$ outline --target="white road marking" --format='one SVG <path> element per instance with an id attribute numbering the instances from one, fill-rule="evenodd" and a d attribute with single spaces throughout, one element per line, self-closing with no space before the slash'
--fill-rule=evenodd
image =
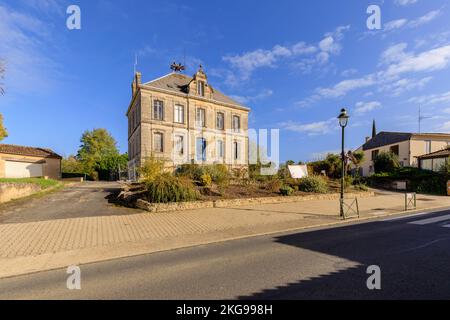
<path id="1" fill-rule="evenodd" d="M 418 220 L 411 222 L 409 222 L 409 224 L 420 225 L 425 225 L 434 223 L 443 221 L 450 220 L 450 215 L 443 215 L 445 216 L 440 216 L 432 218 L 426 219 Z"/>
<path id="2" fill-rule="evenodd" d="M 450 224 L 448 224 L 446 225 L 441 226 L 445 228 L 450 228 Z"/>

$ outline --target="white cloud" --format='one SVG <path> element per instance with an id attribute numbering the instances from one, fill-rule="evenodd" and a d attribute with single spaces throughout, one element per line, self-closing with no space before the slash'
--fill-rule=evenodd
<path id="1" fill-rule="evenodd" d="M 335 31 L 325 34 L 323 38 L 315 45 L 308 44 L 304 42 L 299 42 L 291 46 L 276 45 L 271 49 L 258 49 L 244 53 L 240 55 L 232 55 L 224 56 L 222 59 L 230 64 L 233 69 L 237 70 L 241 80 L 246 80 L 250 78 L 252 73 L 259 68 L 270 67 L 276 67 L 278 62 L 283 59 L 301 57 L 300 61 L 293 62 L 295 67 L 304 72 L 310 72 L 316 66 L 320 66 L 328 63 L 331 56 L 339 54 L 342 49 L 341 41 L 343 40 L 344 32 L 349 30 L 350 26 L 339 26 Z"/>
<path id="2" fill-rule="evenodd" d="M 247 80 L 255 69 L 263 67 L 273 67 L 277 61 L 281 57 L 285 57 L 289 49 L 280 46 L 276 46 L 270 50 L 266 50 L 260 49 L 250 52 L 245 53 L 242 55 L 231 56 L 227 56 L 223 57 L 223 60 L 230 63 L 233 68 L 237 69 L 240 73 L 243 80 Z"/>
<path id="3" fill-rule="evenodd" d="M 328 98 L 335 98 L 345 96 L 349 92 L 358 89 L 371 86 L 375 84 L 375 78 L 372 74 L 364 77 L 354 79 L 344 80 L 340 82 L 334 86 L 329 88 L 320 88 L 316 89 L 316 93 L 321 97 Z"/>
<path id="4" fill-rule="evenodd" d="M 416 89 L 421 89 L 434 78 L 430 76 L 431 77 L 427 77 L 420 79 L 411 79 L 405 78 L 389 83 L 385 84 L 380 87 L 379 91 L 384 92 L 389 92 L 394 96 L 398 96 L 407 91 L 410 91 Z"/>
<path id="5" fill-rule="evenodd" d="M 391 46 L 384 51 L 382 52 L 381 57 L 380 59 L 382 64 L 388 64 L 401 61 L 409 57 L 410 55 L 404 51 L 407 47 L 407 43 L 400 43 Z"/>
<path id="6" fill-rule="evenodd" d="M 304 133 L 311 136 L 314 135 L 319 135 L 326 134 L 338 128 L 337 120 L 333 117 L 332 119 L 304 124 L 298 123 L 291 121 L 285 122 L 280 124 L 280 127 L 287 130 L 300 133 Z"/>
<path id="7" fill-rule="evenodd" d="M 61 77 L 60 68 L 51 57 L 52 53 L 51 51 L 54 45 L 51 41 L 51 33 L 50 24 L 46 23 L 34 17 L 30 13 L 25 14 L 8 8 L 8 7 L 0 5 L 0 33 L 2 36 L 0 43 L 0 55 L 5 62 L 6 71 L 5 80 L 5 85 L 8 92 L 15 91 L 24 92 L 22 88 L 27 88 L 27 92 L 41 92 L 49 90 L 59 76 Z M 45 52 L 46 47 L 51 49 Z"/>
<path id="8" fill-rule="evenodd" d="M 415 19 L 411 20 L 404 18 L 402 18 L 390 21 L 384 24 L 384 28 L 383 28 L 382 32 L 387 33 L 404 28 L 408 28 L 410 29 L 417 28 L 431 22 L 441 15 L 442 11 L 441 9 L 437 9 L 429 12 Z M 372 32 L 369 34 L 377 34 L 377 32 Z"/>
<path id="9" fill-rule="evenodd" d="M 358 73 L 358 70 L 354 69 L 355 68 L 351 68 L 346 70 L 345 70 L 341 72 L 341 76 L 344 77 L 348 77 L 354 75 Z"/>
<path id="10" fill-rule="evenodd" d="M 369 112 L 382 107 L 382 105 L 380 102 L 376 101 L 371 101 L 373 102 L 360 102 L 356 103 L 356 113 L 361 114 Z"/>
<path id="11" fill-rule="evenodd" d="M 435 11 L 431 11 L 424 15 L 416 19 L 411 21 L 408 23 L 408 27 L 415 28 L 421 26 L 430 22 L 437 18 L 441 13 L 441 10 L 433 10 Z"/>
<path id="12" fill-rule="evenodd" d="M 399 20 L 394 20 L 389 22 L 384 25 L 384 31 L 389 31 L 401 28 L 407 24 L 408 20 L 406 19 L 397 19 Z"/>
<path id="13" fill-rule="evenodd" d="M 51 14 L 56 13 L 61 16 L 64 15 L 65 11 L 67 7 L 67 2 L 65 6 L 63 5 L 65 1 L 59 0 L 21 0 L 22 3 L 29 7 L 33 9 L 47 14 Z"/>
<path id="14" fill-rule="evenodd" d="M 446 104 L 450 102 L 450 91 L 439 94 L 434 94 L 422 96 L 418 96 L 410 98 L 408 101 L 410 103 L 424 105 L 430 105 L 441 104 L 445 103 Z"/>
<path id="15" fill-rule="evenodd" d="M 450 45 L 436 48 L 416 54 L 415 52 L 406 52 L 407 44 L 403 43 L 399 43 L 388 48 L 381 54 L 379 66 L 384 68 L 383 70 L 357 78 L 344 80 L 330 87 L 324 88 L 320 87 L 315 89 L 315 94 L 296 103 L 299 107 L 305 107 L 324 98 L 340 98 L 353 91 L 358 89 L 367 88 L 375 85 L 379 85 L 378 91 L 389 92 L 393 95 L 399 95 L 406 91 L 422 88 L 432 80 L 431 75 L 420 79 L 408 78 L 402 78 L 403 74 L 422 73 L 427 73 L 444 69 L 450 65 Z"/>
<path id="16" fill-rule="evenodd" d="M 394 77 L 405 73 L 414 72 L 429 72 L 443 69 L 449 66 L 450 62 L 450 45 L 445 46 L 429 50 L 416 55 L 411 53 L 405 52 L 406 46 L 398 47 L 394 54 L 390 55 L 385 55 L 383 58 L 390 57 L 390 62 L 395 62 L 389 66 L 383 75 L 389 77 Z"/>
<path id="17" fill-rule="evenodd" d="M 269 97 L 273 95 L 273 91 L 269 89 L 267 89 L 258 94 L 253 96 L 247 96 L 231 95 L 230 97 L 235 100 L 241 103 L 245 104 L 256 101 L 264 99 Z"/>
<path id="18" fill-rule="evenodd" d="M 395 0 L 394 3 L 399 6 L 407 6 L 415 3 L 419 0 Z"/>

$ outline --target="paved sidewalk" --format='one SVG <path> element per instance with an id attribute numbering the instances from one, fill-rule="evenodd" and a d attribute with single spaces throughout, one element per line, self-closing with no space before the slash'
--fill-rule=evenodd
<path id="1" fill-rule="evenodd" d="M 142 254 L 262 234 L 342 223 L 338 216 L 339 204 L 337 200 L 318 200 L 293 203 L 270 204 L 231 208 L 213 208 L 167 213 L 137 213 L 117 215 L 105 215 L 33 222 L 0 224 L 0 277 L 8 276 L 127 256 Z M 373 197 L 360 199 L 361 218 L 368 218 L 398 213 L 404 210 L 404 198 L 402 194 L 387 193 Z M 437 207 L 450 206 L 450 197 L 418 196 L 418 209 Z"/>

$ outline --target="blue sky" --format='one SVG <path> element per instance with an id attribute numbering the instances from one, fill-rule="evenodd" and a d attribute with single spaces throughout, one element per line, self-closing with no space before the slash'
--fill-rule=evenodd
<path id="1" fill-rule="evenodd" d="M 450 9 L 446 0 L 331 1 L 327 0 L 305 1 L 201 1 L 121 1 L 10 0 L 0 2 L 0 59 L 5 60 L 7 71 L 5 79 L 6 95 L 0 97 L 0 108 L 10 135 L 3 143 L 49 147 L 65 156 L 76 153 L 83 130 L 103 127 L 111 131 L 123 153 L 127 147 L 127 122 L 125 114 L 129 101 L 135 53 L 139 58 L 138 70 L 142 72 L 144 82 L 168 74 L 171 61 L 186 61 L 188 74 L 193 74 L 199 64 L 203 64 L 211 84 L 251 107 L 250 128 L 280 128 L 280 159 L 309 160 L 339 149 L 340 133 L 335 119 L 341 107 L 348 107 L 351 117 L 348 133 L 348 147 L 358 147 L 370 133 L 372 119 L 376 119 L 378 130 L 393 131 L 418 131 L 418 105 L 427 117 L 422 123 L 422 132 L 450 132 Z M 81 7 L 82 30 L 67 30 L 66 25 L 66 8 L 73 3 Z M 372 3 L 381 7 L 382 30 L 368 31 L 366 9 Z"/>

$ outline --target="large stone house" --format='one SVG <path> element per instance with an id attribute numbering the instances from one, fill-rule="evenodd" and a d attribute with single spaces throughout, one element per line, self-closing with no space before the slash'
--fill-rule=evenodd
<path id="1" fill-rule="evenodd" d="M 389 132 L 381 132 L 370 138 L 366 138 L 366 142 L 356 151 L 364 151 L 365 158 L 360 168 L 362 176 L 369 176 L 374 173 L 374 160 L 380 152 L 392 152 L 398 156 L 401 166 L 408 167 L 419 167 L 419 157 L 428 154 L 445 149 L 450 145 L 450 134 L 440 133 L 411 133 Z"/>
<path id="2" fill-rule="evenodd" d="M 62 157 L 51 150 L 46 148 L 38 148 L 4 144 L 0 144 L 0 178 L 19 178 L 42 177 L 47 177 L 53 179 L 61 179 L 61 161 Z"/>
<path id="3" fill-rule="evenodd" d="M 152 156 L 164 160 L 167 168 L 175 169 L 178 165 L 187 163 L 206 164 L 222 163 L 231 168 L 248 166 L 248 116 L 250 109 L 228 97 L 216 89 L 209 82 L 201 66 L 193 77 L 174 72 L 157 79 L 145 83 L 141 83 L 141 74 L 136 72 L 132 86 L 132 98 L 127 112 L 128 122 L 128 138 L 129 172 L 131 179 L 136 179 L 136 169 L 148 158 Z"/>

